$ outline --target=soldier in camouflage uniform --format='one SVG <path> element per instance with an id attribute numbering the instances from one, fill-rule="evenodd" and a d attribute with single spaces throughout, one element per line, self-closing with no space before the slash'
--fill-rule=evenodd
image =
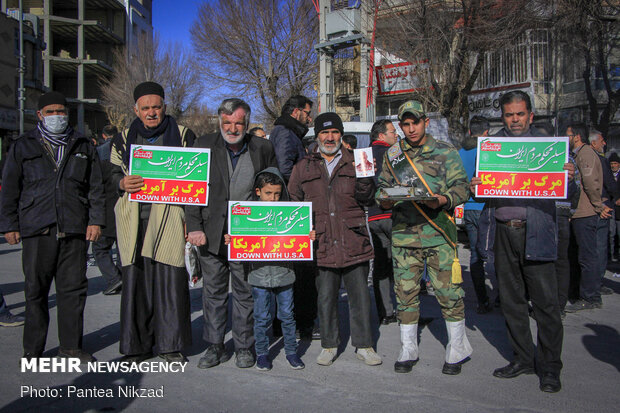
<path id="1" fill-rule="evenodd" d="M 425 131 L 429 121 L 420 102 L 408 101 L 399 108 L 400 126 L 406 138 L 395 144 L 387 150 L 383 162 L 384 167 L 379 178 L 379 187 L 410 186 L 424 188 L 427 193 L 432 196 L 432 200 L 420 201 L 378 201 L 382 208 L 392 207 L 392 249 L 395 289 L 398 306 L 398 318 L 400 322 L 402 348 L 395 366 L 395 372 L 409 372 L 418 359 L 417 330 L 419 315 L 419 302 L 420 282 L 425 264 L 447 327 L 449 342 L 446 349 L 445 363 L 442 372 L 446 374 L 460 374 L 461 363 L 473 352 L 465 334 L 463 288 L 452 281 L 452 266 L 456 252 L 456 227 L 452 219 L 453 208 L 468 200 L 469 193 L 467 176 L 458 153 L 452 145 L 435 139 Z"/>

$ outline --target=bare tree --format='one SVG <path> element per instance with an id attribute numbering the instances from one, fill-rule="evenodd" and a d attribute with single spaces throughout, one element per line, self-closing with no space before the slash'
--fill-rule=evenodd
<path id="1" fill-rule="evenodd" d="M 310 0 L 216 0 L 200 4 L 197 19 L 191 27 L 192 40 L 201 71 L 206 83 L 223 87 L 248 100 L 259 99 L 265 116 L 272 122 L 279 116 L 281 107 L 289 96 L 297 94 L 308 94 L 314 85 L 317 74 L 317 57 L 312 46 L 318 38 L 318 18 Z"/>
<path id="2" fill-rule="evenodd" d="M 219 130 L 219 120 L 216 113 L 208 108 L 206 105 L 198 105 L 190 107 L 184 114 L 183 119 L 183 125 L 191 129 L 197 136 L 201 136 L 205 134 L 215 132 Z"/>
<path id="3" fill-rule="evenodd" d="M 166 113 L 181 121 L 188 110 L 198 105 L 203 92 L 203 87 L 195 70 L 191 56 L 178 44 L 168 44 L 161 49 L 156 35 L 152 41 L 149 36 L 140 36 L 137 47 L 125 46 L 114 51 L 114 75 L 110 78 L 101 78 L 102 99 L 110 123 L 120 129 L 127 127 L 131 120 L 135 117 L 133 109 L 134 105 L 133 92 L 135 86 L 144 81 L 155 81 L 161 84 L 165 90 Z"/>
<path id="4" fill-rule="evenodd" d="M 381 3 L 377 35 L 377 46 L 391 52 L 406 61 L 417 63 L 416 71 L 422 84 L 429 86 L 413 92 L 417 98 L 424 102 L 429 109 L 438 112 L 447 119 L 452 140 L 458 142 L 462 140 L 468 121 L 468 112 L 467 98 L 481 70 L 485 52 L 493 51 L 508 45 L 521 34 L 537 22 L 535 16 L 539 16 L 538 2 L 531 0 L 386 0 L 382 2 L 374 0 L 374 7 Z"/>
<path id="5" fill-rule="evenodd" d="M 613 82 L 614 73 L 610 73 L 611 62 L 617 65 L 620 60 L 620 50 L 618 40 L 620 36 L 620 2 L 611 0 L 558 0 L 555 15 L 557 20 L 556 27 L 559 39 L 568 50 L 573 50 L 577 59 L 571 59 L 581 66 L 589 112 L 590 124 L 606 136 L 613 118 L 620 105 L 620 89 L 617 82 Z"/>

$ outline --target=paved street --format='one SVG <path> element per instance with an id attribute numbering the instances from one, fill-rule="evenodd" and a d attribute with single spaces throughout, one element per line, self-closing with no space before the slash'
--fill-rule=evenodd
<path id="1" fill-rule="evenodd" d="M 306 364 L 306 370 L 294 371 L 285 362 L 282 341 L 273 344 L 274 369 L 269 372 L 236 368 L 233 360 L 209 370 L 201 370 L 195 367 L 206 346 L 201 337 L 202 328 L 201 289 L 191 289 L 192 321 L 194 345 L 185 352 L 190 361 L 183 373 L 20 373 L 22 327 L 0 329 L 1 343 L 0 372 L 0 407 L 6 412 L 35 411 L 159 411 L 253 412 L 281 411 L 285 412 L 340 411 L 377 412 L 399 411 L 416 412 L 617 412 L 620 404 L 620 279 L 612 277 L 613 270 L 620 271 L 611 264 L 604 284 L 612 288 L 616 294 L 603 297 L 603 309 L 567 315 L 564 325 L 563 370 L 562 374 L 563 390 L 556 395 L 539 392 L 537 377 L 530 375 L 508 380 L 494 378 L 491 374 L 494 369 L 506 364 L 511 355 L 503 319 L 498 309 L 487 315 L 476 315 L 473 289 L 465 265 L 467 326 L 474 353 L 460 376 L 448 376 L 441 374 L 447 335 L 435 297 L 425 296 L 422 300 L 422 316 L 435 318 L 420 334 L 420 360 L 411 374 L 395 374 L 392 367 L 399 351 L 399 328 L 394 324 L 377 328 L 377 317 L 373 314 L 378 353 L 383 357 L 383 366 L 369 367 L 356 359 L 353 348 L 348 343 L 348 322 L 342 321 L 342 352 L 331 367 L 321 367 L 314 362 L 321 348 L 318 341 L 300 343 L 300 353 Z M 101 361 L 118 360 L 119 309 L 120 296 L 102 296 L 103 281 L 96 267 L 88 267 L 89 293 L 85 314 L 84 349 L 93 353 Z M 18 315 L 24 311 L 23 279 L 21 269 L 21 246 L 12 247 L 2 241 L 0 248 L 0 284 L 10 309 Z M 112 389 L 114 393 L 123 385 L 134 385 L 139 388 L 164 389 L 163 398 L 122 397 L 67 397 L 68 385 L 80 389 Z M 45 356 L 54 357 L 58 348 L 55 294 L 50 292 L 50 330 Z M 20 397 L 21 386 L 58 389 L 64 397 Z M 346 295 L 341 298 L 341 320 L 346 320 Z M 461 263 L 468 263 L 468 250 L 461 250 Z M 232 341 L 226 345 L 232 352 Z"/>

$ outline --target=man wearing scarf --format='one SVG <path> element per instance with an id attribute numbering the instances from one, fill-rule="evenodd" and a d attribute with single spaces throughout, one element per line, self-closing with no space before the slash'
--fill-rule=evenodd
<path id="1" fill-rule="evenodd" d="M 181 147 L 192 146 L 195 136 L 191 130 L 177 124 L 173 117 L 165 114 L 164 93 L 162 86 L 154 82 L 144 82 L 135 87 L 134 94 L 136 119 L 131 123 L 130 127 L 114 138 L 110 159 L 113 166 L 112 174 L 119 190 L 120 197 L 115 207 L 118 246 L 122 267 L 121 325 L 120 352 L 125 355 L 125 361 L 138 362 L 151 358 L 155 352 L 167 362 L 178 362 L 187 361 L 180 351 L 191 344 L 190 306 L 187 276 L 184 260 L 185 233 L 184 228 L 185 217 L 183 207 L 176 205 L 129 202 L 129 194 L 138 192 L 143 185 L 142 176 L 128 174 L 131 144 Z"/>
<path id="2" fill-rule="evenodd" d="M 55 279 L 59 343 L 58 357 L 77 357 L 82 362 L 94 361 L 94 357 L 82 350 L 83 315 L 87 293 L 86 254 L 89 241 L 97 241 L 101 233 L 100 226 L 105 223 L 104 194 L 100 167 L 96 151 L 90 140 L 68 126 L 68 111 L 65 97 L 57 92 L 49 92 L 39 98 L 37 115 L 39 120 L 37 127 L 18 138 L 9 150 L 4 168 L 0 207 L 0 231 L 11 245 L 23 242 L 22 261 L 25 278 L 25 296 L 26 302 L 25 325 L 23 337 L 24 357 L 28 359 L 41 357 L 44 352 L 49 322 L 48 297 L 51 281 Z"/>

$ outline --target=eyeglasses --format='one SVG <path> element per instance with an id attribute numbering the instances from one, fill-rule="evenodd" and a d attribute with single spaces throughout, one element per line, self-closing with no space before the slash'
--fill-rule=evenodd
<path id="1" fill-rule="evenodd" d="M 311 114 L 311 110 L 301 110 L 305 113 L 306 113 L 307 116 L 310 116 Z"/>

